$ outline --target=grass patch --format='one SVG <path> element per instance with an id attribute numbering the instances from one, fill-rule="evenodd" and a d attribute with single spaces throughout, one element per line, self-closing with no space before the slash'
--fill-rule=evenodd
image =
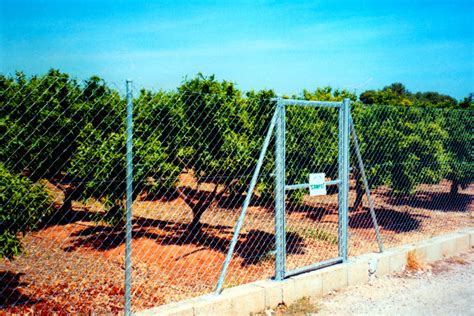
<path id="1" fill-rule="evenodd" d="M 310 228 L 308 229 L 303 229 L 293 230 L 291 231 L 305 238 L 311 239 L 315 239 L 324 241 L 337 245 L 338 243 L 338 239 L 337 235 L 333 234 L 333 233 L 323 229 L 319 228 L 314 229 Z"/>
<path id="2" fill-rule="evenodd" d="M 415 252 L 416 251 L 410 251 L 409 253 L 408 251 L 407 258 L 406 269 L 409 271 L 417 271 L 422 269 L 423 267 L 423 263 Z"/>
<path id="3" fill-rule="evenodd" d="M 457 256 L 455 257 L 451 257 L 453 258 L 448 259 L 448 262 L 451 262 L 455 264 L 463 265 L 467 265 L 469 262 L 465 259 L 461 257 Z"/>
<path id="4" fill-rule="evenodd" d="M 233 277 L 228 280 L 229 281 L 224 282 L 224 284 L 223 288 L 226 289 L 238 286 L 245 284 L 245 282 L 244 278 L 240 277 Z"/>
<path id="5" fill-rule="evenodd" d="M 288 306 L 284 303 L 280 303 L 278 306 L 271 310 L 271 309 L 266 310 L 266 311 L 253 314 L 254 316 L 279 315 L 305 316 L 309 314 L 316 313 L 320 310 L 319 306 L 311 302 L 309 297 L 303 297 L 292 304 Z"/>
<path id="6" fill-rule="evenodd" d="M 319 311 L 319 307 L 311 302 L 309 298 L 310 297 L 303 297 L 294 303 L 290 305 L 284 313 L 286 315 L 306 315 L 309 313 L 315 313 Z"/>

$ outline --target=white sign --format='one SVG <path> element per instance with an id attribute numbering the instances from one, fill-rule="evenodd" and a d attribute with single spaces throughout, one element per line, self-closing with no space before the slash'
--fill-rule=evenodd
<path id="1" fill-rule="evenodd" d="M 314 196 L 325 195 L 327 194 L 326 190 L 325 177 L 325 173 L 311 173 L 313 174 L 309 174 L 309 180 L 310 196 Z"/>

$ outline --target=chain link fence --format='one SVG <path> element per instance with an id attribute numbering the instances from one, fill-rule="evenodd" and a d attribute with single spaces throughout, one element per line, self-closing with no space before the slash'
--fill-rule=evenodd
<path id="1" fill-rule="evenodd" d="M 377 105 L 366 106 L 355 103 L 352 114 L 359 141 L 362 157 L 385 247 L 391 247 L 409 243 L 436 235 L 456 230 L 462 227 L 472 227 L 473 198 L 474 190 L 473 182 L 474 170 L 474 112 L 470 110 Z M 368 205 L 360 177 L 360 170 L 354 168 L 351 181 L 350 201 L 351 211 L 349 225 L 351 237 L 349 251 L 353 255 L 367 252 L 366 241 L 373 240 L 372 224 L 367 210 Z M 351 158 L 355 159 L 356 155 L 352 153 Z"/>
<path id="2" fill-rule="evenodd" d="M 275 276 L 276 254 L 275 181 L 276 155 L 274 126 L 277 101 L 272 91 L 242 93 L 231 84 L 200 77 L 186 81 L 175 91 L 154 91 L 129 84 L 129 111 L 133 107 L 133 134 L 133 170 L 127 175 L 127 97 L 122 88 L 93 77 L 85 81 L 75 80 L 55 71 L 40 77 L 0 77 L 0 228 L 0 310 L 7 312 L 123 312 L 126 293 L 130 295 L 132 312 L 216 291 L 229 248 L 235 246 L 221 287 L 225 288 Z M 468 110 L 365 105 L 352 101 L 351 115 L 358 142 L 351 141 L 348 205 L 349 256 L 379 250 L 370 210 L 372 205 L 384 247 L 393 247 L 472 225 L 473 197 L 473 112 Z M 327 195 L 310 196 L 307 188 L 287 190 L 285 202 L 286 269 L 293 270 L 339 256 L 339 185 L 327 186 Z M 287 185 L 307 183 L 309 173 L 324 172 L 328 183 L 338 178 L 338 111 L 332 108 L 300 107 L 287 105 L 285 122 L 285 176 Z M 133 183 L 129 208 L 132 216 L 129 229 L 131 256 L 127 259 L 126 175 Z M 124 281 L 128 261 L 131 269 L 131 283 Z M 371 193 L 368 201 L 364 183 L 364 172 Z M 260 173 L 253 184 L 252 179 L 258 164 Z M 357 162 L 360 153 L 365 169 Z M 240 221 L 239 234 L 234 234 Z"/>

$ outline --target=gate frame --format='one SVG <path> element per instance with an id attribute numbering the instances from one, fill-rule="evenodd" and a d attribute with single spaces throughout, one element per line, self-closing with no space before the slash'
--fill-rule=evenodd
<path id="1" fill-rule="evenodd" d="M 276 137 L 275 204 L 276 258 L 275 269 L 275 280 L 282 280 L 285 278 L 347 261 L 348 253 L 348 209 L 349 187 L 349 162 L 350 158 L 349 141 L 350 107 L 350 99 L 346 98 L 341 102 L 307 101 L 297 100 L 279 99 L 277 105 L 278 117 L 278 121 L 283 123 L 277 124 Z M 287 185 L 285 175 L 285 156 L 286 152 L 285 143 L 285 134 L 286 106 L 304 106 L 318 108 L 322 107 L 338 109 L 338 179 L 324 182 L 327 185 L 338 185 L 338 257 L 330 259 L 288 271 L 286 268 L 286 243 L 281 244 L 285 239 L 286 235 L 285 222 L 286 217 L 285 204 L 285 192 L 289 190 L 309 188 L 309 184 L 293 184 Z"/>
<path id="2" fill-rule="evenodd" d="M 375 230 L 380 251 L 383 252 L 383 244 L 381 239 L 368 184 L 365 174 L 357 138 L 350 111 L 351 100 L 346 98 L 341 102 L 311 101 L 276 98 L 271 100 L 276 102 L 276 107 L 264 140 L 257 164 L 252 177 L 240 215 L 235 225 L 234 232 L 215 290 L 215 294 L 221 294 L 227 270 L 230 264 L 252 195 L 259 176 L 260 170 L 272 136 L 273 130 L 275 130 L 275 244 L 275 273 L 274 280 L 279 281 L 291 276 L 311 271 L 333 265 L 346 262 L 348 258 L 348 228 L 350 153 L 350 132 L 352 131 L 359 167 L 362 171 L 363 182 L 369 203 L 370 211 Z M 286 191 L 291 190 L 309 188 L 309 184 L 286 184 L 285 170 L 286 162 L 286 106 L 301 106 L 334 108 L 338 109 L 338 179 L 324 182 L 328 185 L 338 185 L 338 257 L 288 271 L 286 269 L 286 222 L 285 199 Z"/>

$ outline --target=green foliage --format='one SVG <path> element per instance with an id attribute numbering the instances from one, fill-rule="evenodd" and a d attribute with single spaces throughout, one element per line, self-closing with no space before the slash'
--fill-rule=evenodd
<path id="1" fill-rule="evenodd" d="M 337 178 L 338 150 L 338 110 L 329 108 L 314 108 L 308 107 L 288 106 L 286 110 L 286 172 L 287 182 L 291 184 L 308 183 L 308 174 L 317 171 L 324 171 L 327 177 L 334 179 Z M 341 101 L 345 98 L 356 99 L 355 95 L 345 90 L 333 90 L 329 87 L 324 88 L 319 88 L 312 92 L 305 90 L 303 92 L 302 98 L 306 100 L 333 101 Z M 288 193 L 288 197 L 294 202 L 301 202 L 302 198 L 306 193 L 301 190 L 296 190 Z"/>
<path id="2" fill-rule="evenodd" d="M 125 153 L 125 133 L 123 129 L 104 136 L 89 125 L 84 127 L 79 138 L 82 139 L 67 171 L 81 180 L 80 189 L 84 198 L 91 197 L 104 200 L 111 217 L 115 224 L 123 218 L 123 199 L 125 191 L 125 172 L 126 168 Z M 174 187 L 177 178 L 181 170 L 178 166 L 174 165 L 165 150 L 158 138 L 152 137 L 145 140 L 137 137 L 134 142 L 135 147 L 133 176 L 134 188 L 137 193 L 146 188 L 150 194 L 163 193 Z"/>
<path id="3" fill-rule="evenodd" d="M 371 105 L 372 104 L 397 105 L 405 106 L 409 106 L 413 105 L 413 101 L 408 94 L 407 90 L 402 84 L 398 83 L 393 84 L 385 87 L 381 90 L 377 91 L 373 90 L 369 90 L 364 92 L 360 95 L 360 101 L 365 104 Z"/>
<path id="4" fill-rule="evenodd" d="M 382 90 L 367 90 L 360 95 L 360 101 L 365 104 L 369 105 L 374 104 L 378 104 L 402 106 L 432 107 L 443 108 L 452 108 L 457 106 L 458 102 L 452 97 L 434 92 L 421 92 L 413 93 L 409 92 L 403 84 L 399 83 L 394 83 L 389 86 L 384 87 Z"/>
<path id="5" fill-rule="evenodd" d="M 200 74 L 195 78 L 184 82 L 178 89 L 180 93 L 187 126 L 191 126 L 191 132 L 185 131 L 190 140 L 186 142 L 192 146 L 185 151 L 193 153 L 185 158 L 185 168 L 192 169 L 199 180 L 214 182 L 231 185 L 231 191 L 240 192 L 245 189 L 256 163 L 265 134 L 274 111 L 274 103 L 269 100 L 275 94 L 271 91 L 249 92 L 244 98 L 232 83 L 226 81 L 218 82 L 214 76 L 206 77 Z M 270 181 L 269 172 L 269 165 L 267 164 L 263 173 L 262 183 Z M 266 193 L 271 186 L 263 183 L 259 188 Z"/>
<path id="6" fill-rule="evenodd" d="M 333 89 L 330 86 L 322 88 L 317 88 L 313 93 L 305 89 L 302 96 L 304 100 L 319 101 L 341 101 L 346 98 L 348 98 L 353 101 L 357 100 L 357 95 L 347 90 Z"/>
<path id="7" fill-rule="evenodd" d="M 474 179 L 474 149 L 473 145 L 474 141 L 474 136 L 472 132 L 474 129 L 474 111 L 458 111 L 451 111 L 448 113 L 442 113 L 445 117 L 445 123 L 443 127 L 448 132 L 448 137 L 445 143 L 445 146 L 448 153 L 449 170 L 446 177 L 447 179 L 452 181 L 452 193 L 456 193 L 460 185 L 464 190 Z"/>
<path id="8" fill-rule="evenodd" d="M 123 189 L 123 181 L 125 177 L 125 151 L 124 149 L 125 137 L 124 133 L 113 132 L 106 135 L 101 135 L 100 131 L 96 130 L 89 123 L 81 130 L 79 145 L 75 154 L 71 160 L 67 171 L 81 181 L 82 192 L 85 196 L 104 197 L 109 197 L 119 198 Z"/>
<path id="9" fill-rule="evenodd" d="M 255 141 L 253 144 L 252 152 L 252 156 L 254 160 L 254 167 L 256 163 L 265 137 L 275 110 L 275 102 L 269 100 L 276 97 L 275 93 L 271 90 L 262 90 L 257 92 L 251 91 L 247 93 L 247 97 L 249 117 L 252 121 L 251 126 L 252 127 L 248 132 Z M 274 191 L 274 178 L 272 175 L 275 168 L 275 164 L 274 155 L 275 151 L 274 142 L 270 142 L 261 172 L 257 186 L 257 190 L 262 200 L 268 201 L 271 197 Z M 241 181 L 242 186 L 250 181 L 250 175 L 243 179 L 247 181 Z"/>
<path id="10" fill-rule="evenodd" d="M 44 176 L 49 177 L 55 176 L 58 171 L 65 165 L 73 150 L 72 141 L 78 129 L 77 123 L 72 121 L 68 114 L 71 110 L 73 101 L 79 95 L 80 91 L 76 83 L 70 80 L 67 75 L 51 70 L 45 77 L 33 77 L 28 81 L 23 74 L 19 73 L 15 79 L 0 78 L 5 89 L 2 94 L 2 104 L 0 115 L 3 119 L 0 124 L 4 137 L 4 141 L 8 145 L 0 149 L 0 159 L 5 162 L 9 167 L 19 171 L 26 169 L 32 178 L 38 179 Z"/>
<path id="11" fill-rule="evenodd" d="M 28 78 L 20 72 L 13 77 L 0 76 L 0 159 L 10 171 L 27 175 L 34 183 L 40 179 L 71 183 L 76 196 L 85 199 L 92 197 L 103 201 L 111 223 L 122 220 L 125 188 L 125 118 L 126 100 L 95 75 L 81 85 L 59 70 L 51 70 L 45 75 Z M 140 91 L 134 100 L 134 161 L 133 178 L 135 193 L 146 191 L 150 197 L 159 197 L 174 192 L 182 171 L 191 171 L 199 182 L 212 182 L 228 189 L 230 193 L 239 195 L 247 188 L 275 107 L 274 92 L 270 90 L 242 93 L 233 83 L 200 74 L 184 81 L 176 91 Z M 410 93 L 401 83 L 395 83 L 380 90 L 365 91 L 360 97 L 361 102 L 354 102 L 352 112 L 360 139 L 362 152 L 371 186 L 388 185 L 398 192 L 412 192 L 420 183 L 435 183 L 444 178 L 451 180 L 455 186 L 466 187 L 472 180 L 474 171 L 472 144 L 473 116 L 471 111 L 447 110 L 454 108 L 473 109 L 472 94 L 459 103 L 451 97 L 433 92 Z M 322 108 L 317 109 L 288 106 L 286 126 L 287 184 L 305 183 L 310 172 L 325 171 L 329 178 L 337 178 L 337 158 L 338 110 Z M 269 198 L 273 193 L 274 147 L 273 142 L 269 148 L 257 187 L 261 198 Z M 324 87 L 313 91 L 305 90 L 295 98 L 307 100 L 340 101 L 344 98 L 357 99 L 355 93 Z M 291 191 L 288 196 L 293 202 L 302 202 L 302 191 Z M 4 238 L 14 245 L 13 235 L 5 233 Z"/>
<path id="12" fill-rule="evenodd" d="M 474 93 L 470 93 L 469 95 L 462 100 L 459 104 L 460 107 L 464 109 L 467 109 L 474 110 Z"/>
<path id="13" fill-rule="evenodd" d="M 442 126 L 444 118 L 439 115 L 439 111 L 416 108 L 400 108 L 402 113 L 399 113 L 398 137 L 396 143 L 395 150 L 392 150 L 394 161 L 394 166 L 391 171 L 391 185 L 396 191 L 405 192 L 409 192 L 415 189 L 418 184 L 423 183 L 431 184 L 438 183 L 445 175 L 448 167 L 447 162 L 447 154 L 443 145 L 447 138 L 447 133 L 443 130 Z"/>
<path id="14" fill-rule="evenodd" d="M 444 147 L 445 142 L 448 136 L 447 132 L 443 129 L 444 119 L 437 109 L 427 109 L 387 106 L 374 106 L 369 107 L 356 105 L 352 112 L 360 141 L 360 145 L 368 178 L 372 186 L 389 185 L 396 191 L 403 192 L 412 192 L 419 183 L 437 183 L 445 176 L 448 169 L 448 155 Z"/>
<path id="15" fill-rule="evenodd" d="M 473 168 L 472 135 L 473 120 L 471 111 L 461 111 L 456 108 L 471 108 L 472 95 L 466 97 L 463 101 L 458 103 L 454 98 L 434 92 L 423 92 L 411 93 L 402 84 L 396 83 L 379 90 L 368 90 L 361 94 L 360 100 L 370 108 L 360 107 L 354 110 L 356 125 L 363 141 L 371 145 L 362 145 L 364 157 L 370 167 L 368 176 L 374 186 L 382 184 L 392 185 L 395 190 L 407 192 L 412 191 L 419 183 L 436 183 L 444 177 L 453 181 L 453 192 L 457 192 L 457 186 L 460 185 L 465 188 L 473 180 Z M 375 104 L 383 104 L 402 107 L 382 107 Z"/>
<path id="16" fill-rule="evenodd" d="M 250 127 L 247 113 L 241 109 L 246 105 L 241 101 L 241 93 L 229 81 L 218 82 L 213 76 L 209 77 L 199 75 L 195 78 L 184 82 L 179 88 L 187 124 L 192 127 L 191 137 L 192 155 L 186 160 L 186 167 L 193 169 L 198 177 L 215 178 L 225 178 L 233 176 L 241 172 L 241 166 L 247 166 L 246 162 L 235 158 L 249 159 L 249 146 L 246 145 L 252 141 L 246 132 Z"/>
<path id="17" fill-rule="evenodd" d="M 135 101 L 134 126 L 134 146 L 135 150 L 134 159 L 134 182 L 139 186 L 139 190 L 146 189 L 152 196 L 159 196 L 172 193 L 179 175 L 194 152 L 190 136 L 191 126 L 187 124 L 181 100 L 180 95 L 174 92 L 168 92 L 160 91 L 156 93 L 143 90 Z"/>
<path id="18" fill-rule="evenodd" d="M 107 189 L 104 195 L 108 196 L 113 191 L 122 190 L 121 186 L 107 186 L 102 184 L 109 179 L 105 176 L 118 170 L 108 168 L 116 161 L 107 158 L 108 153 L 104 153 L 104 144 L 99 141 L 111 138 L 123 125 L 124 104 L 117 92 L 112 90 L 99 78 L 94 76 L 81 85 L 67 75 L 56 70 L 50 70 L 46 75 L 39 77 L 34 76 L 29 79 L 19 72 L 15 78 L 0 77 L 2 89 L 1 107 L 0 132 L 3 132 L 5 146 L 0 146 L 0 158 L 10 169 L 28 174 L 32 180 L 46 179 L 71 182 L 76 187 L 74 196 L 92 196 L 92 185 L 90 179 L 100 179 L 101 186 L 95 189 Z M 98 146 L 100 153 L 104 155 L 99 159 L 93 154 L 94 148 L 86 148 L 87 145 Z M 98 173 L 99 166 L 93 163 L 102 163 L 104 170 Z M 95 168 L 96 172 L 86 173 Z M 91 153 L 91 157 L 85 156 Z"/>
<path id="19" fill-rule="evenodd" d="M 0 258 L 6 258 L 11 259 L 21 253 L 22 248 L 21 243 L 18 235 L 36 228 L 41 219 L 50 213 L 51 199 L 43 185 L 39 183 L 34 184 L 23 176 L 12 173 L 0 162 Z"/>
<path id="20" fill-rule="evenodd" d="M 112 91 L 96 76 L 87 81 L 85 87 L 81 87 L 67 75 L 55 70 L 50 70 L 44 77 L 33 77 L 28 80 L 19 72 L 14 80 L 1 76 L 2 98 L 0 129 L 4 136 L 5 145 L 0 148 L 0 159 L 10 167 L 18 171 L 26 170 L 31 178 L 35 179 L 56 177 L 66 168 L 77 147 L 77 135 L 81 133 L 83 127 L 89 123 L 99 130 L 113 130 L 120 121 L 117 117 L 114 106 L 118 100 L 118 94 Z"/>
<path id="21" fill-rule="evenodd" d="M 413 95 L 414 101 L 414 106 L 425 107 L 448 108 L 452 108 L 456 107 L 458 103 L 457 100 L 449 96 L 437 93 L 438 92 L 418 92 Z"/>

